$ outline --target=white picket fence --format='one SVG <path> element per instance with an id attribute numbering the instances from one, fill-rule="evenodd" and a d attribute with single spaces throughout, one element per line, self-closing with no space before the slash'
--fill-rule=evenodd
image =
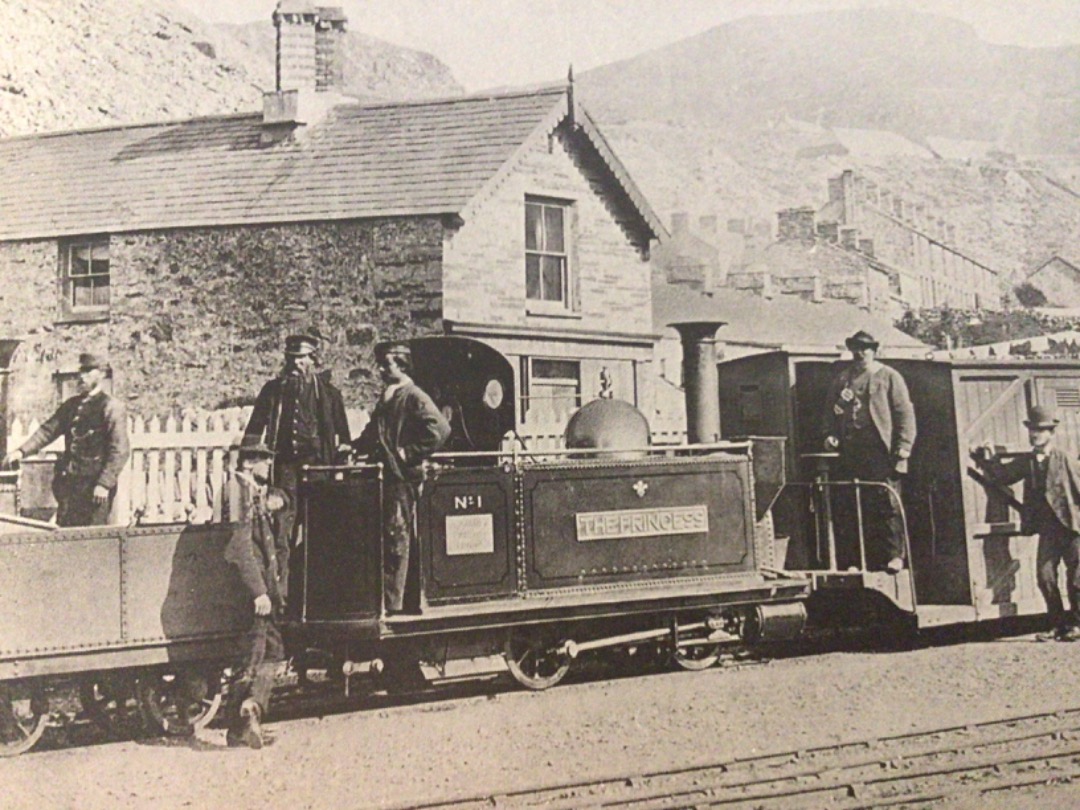
<path id="1" fill-rule="evenodd" d="M 239 443 L 252 409 L 248 407 L 216 412 L 163 417 L 128 417 L 131 457 L 120 474 L 111 522 L 121 525 L 176 522 L 222 522 L 237 514 L 239 491 L 229 472 L 236 467 Z M 39 428 L 37 419 L 25 424 L 16 418 L 10 427 L 7 448 L 16 449 Z M 358 432 L 367 420 L 367 411 L 357 410 L 348 412 L 350 428 Z M 62 436 L 41 452 L 46 456 L 59 454 L 65 448 Z"/>
<path id="2" fill-rule="evenodd" d="M 239 491 L 229 472 L 236 467 L 239 444 L 251 410 L 247 407 L 209 413 L 190 413 L 182 416 L 152 417 L 129 416 L 130 458 L 119 478 L 111 522 L 121 525 L 179 522 L 205 523 L 226 521 L 237 514 Z M 562 433 L 527 433 L 520 437 L 531 451 L 556 450 L 564 448 Z M 36 419 L 27 424 L 15 419 L 10 428 L 7 447 L 13 450 L 24 442 L 40 427 Z M 355 437 L 368 420 L 367 411 L 351 408 L 348 412 L 350 429 Z M 669 431 L 653 435 L 653 444 L 673 444 L 683 442 L 686 435 Z M 65 449 L 62 436 L 43 450 L 41 455 L 54 457 Z M 508 440 L 503 446 L 508 453 L 513 442 Z"/>

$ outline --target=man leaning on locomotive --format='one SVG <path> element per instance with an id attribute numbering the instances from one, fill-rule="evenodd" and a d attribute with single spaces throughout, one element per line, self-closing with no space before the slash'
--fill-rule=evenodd
<path id="1" fill-rule="evenodd" d="M 64 402 L 21 447 L 7 454 L 3 460 L 5 466 L 17 463 L 47 446 L 62 435 L 66 445 L 55 467 L 52 487 L 58 506 L 56 520 L 60 527 L 107 525 L 118 479 L 130 453 L 126 416 L 123 404 L 102 389 L 108 367 L 98 356 L 88 353 L 79 354 L 78 393 Z"/>

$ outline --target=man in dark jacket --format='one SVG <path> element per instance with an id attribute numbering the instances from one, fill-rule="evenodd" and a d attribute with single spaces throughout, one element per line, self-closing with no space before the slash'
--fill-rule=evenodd
<path id="1" fill-rule="evenodd" d="M 285 657 L 284 645 L 277 621 L 283 610 L 288 596 L 289 545 L 284 534 L 275 533 L 273 515 L 288 507 L 285 491 L 268 486 L 273 452 L 264 444 L 240 448 L 240 469 L 234 474 L 241 487 L 242 515 L 224 550 L 225 560 L 235 566 L 253 607 L 252 625 L 242 644 L 240 675 L 230 699 L 227 741 L 230 746 L 245 744 L 253 748 L 261 748 L 263 744 L 261 722 L 269 707 L 275 676 Z"/>
<path id="2" fill-rule="evenodd" d="M 375 346 L 375 353 L 381 376 L 386 388 L 375 405 L 369 422 L 353 445 L 355 450 L 385 465 L 385 480 L 383 492 L 384 600 L 387 613 L 400 613 L 404 608 L 405 589 L 410 558 L 414 559 L 416 503 L 423 474 L 423 461 L 442 447 L 450 436 L 450 425 L 429 396 L 411 380 L 412 358 L 408 343 L 384 342 Z"/>
<path id="3" fill-rule="evenodd" d="M 279 517 L 280 529 L 284 537 L 293 542 L 300 468 L 305 465 L 333 464 L 339 450 L 349 450 L 350 433 L 341 392 L 330 381 L 330 371 L 318 372 L 318 337 L 302 334 L 288 337 L 285 342 L 285 367 L 280 375 L 268 381 L 260 391 L 245 431 L 244 445 L 248 446 L 263 442 L 275 453 L 272 482 L 288 494 L 291 506 Z"/>
<path id="4" fill-rule="evenodd" d="M 1068 453 L 1054 446 L 1053 435 L 1059 421 L 1049 407 L 1033 406 L 1024 425 L 1028 428 L 1031 453 L 1004 461 L 998 459 L 990 444 L 978 449 L 972 455 L 992 482 L 1003 485 L 1024 481 L 1021 527 L 1023 534 L 1038 535 L 1036 566 L 1037 583 L 1047 605 L 1052 631 L 1038 635 L 1039 640 L 1080 641 L 1080 464 Z M 1065 561 L 1067 590 L 1070 609 L 1065 611 L 1058 583 L 1058 567 Z"/>
<path id="5" fill-rule="evenodd" d="M 106 375 L 106 367 L 96 355 L 85 353 L 79 356 L 79 393 L 65 401 L 57 410 L 23 445 L 6 456 L 3 463 L 10 464 L 39 451 L 63 434 L 66 448 L 56 464 L 52 488 L 58 504 L 57 523 L 60 527 L 107 525 L 119 475 L 130 453 L 126 414 L 122 404 L 103 390 L 102 385 Z"/>
<path id="6" fill-rule="evenodd" d="M 915 413 L 905 381 L 899 372 L 875 360 L 880 343 L 866 331 L 859 331 L 845 340 L 854 360 L 836 376 L 827 395 L 823 428 L 825 448 L 840 453 L 834 480 L 877 482 L 860 488 L 868 565 L 895 573 L 904 568 L 906 555 L 905 534 L 900 502 L 902 477 L 908 472 L 908 461 L 916 435 Z M 837 488 L 836 497 L 838 533 L 846 535 L 857 529 L 858 513 L 852 488 Z"/>

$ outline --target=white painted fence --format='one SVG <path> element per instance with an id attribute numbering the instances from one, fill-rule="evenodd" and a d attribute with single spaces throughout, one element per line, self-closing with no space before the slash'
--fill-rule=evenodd
<path id="1" fill-rule="evenodd" d="M 239 444 L 251 410 L 247 407 L 217 412 L 163 417 L 128 417 L 131 457 L 120 474 L 111 522 L 122 525 L 173 522 L 222 522 L 237 514 L 239 491 L 228 472 L 236 467 Z M 7 448 L 16 449 L 39 428 L 36 419 L 25 425 L 16 418 L 9 433 Z M 348 411 L 350 428 L 357 432 L 367 421 L 366 410 Z M 41 452 L 54 455 L 64 451 L 64 440 L 62 436 Z"/>
<path id="2" fill-rule="evenodd" d="M 122 525 L 176 522 L 222 522 L 237 514 L 239 492 L 229 473 L 236 466 L 239 444 L 251 410 L 247 407 L 216 412 L 163 417 L 129 417 L 131 456 L 120 475 L 111 523 Z M 521 435 L 526 447 L 534 451 L 563 449 L 562 433 Z M 36 419 L 26 425 L 17 419 L 11 425 L 7 448 L 16 449 L 39 428 Z M 351 433 L 356 437 L 368 420 L 367 411 L 350 408 L 348 415 Z M 676 444 L 685 440 L 685 435 L 671 432 L 653 434 L 653 444 Z M 63 451 L 65 440 L 61 437 L 42 451 L 43 455 L 55 455 Z"/>

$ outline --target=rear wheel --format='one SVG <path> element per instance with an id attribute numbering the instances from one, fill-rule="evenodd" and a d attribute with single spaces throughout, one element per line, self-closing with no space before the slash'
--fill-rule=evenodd
<path id="1" fill-rule="evenodd" d="M 691 671 L 698 671 L 710 668 L 719 660 L 721 649 L 720 644 L 707 642 L 688 644 L 684 641 L 673 648 L 672 659 L 676 665 L 683 669 Z"/>
<path id="2" fill-rule="evenodd" d="M 569 670 L 571 660 L 568 654 L 559 652 L 556 644 L 542 632 L 529 630 L 511 630 L 508 634 L 504 648 L 504 654 L 508 668 L 513 678 L 521 685 L 532 690 L 544 690 L 560 682 Z"/>
<path id="3" fill-rule="evenodd" d="M 212 721 L 220 707 L 222 700 L 220 671 L 213 668 L 203 670 L 193 669 L 149 671 L 139 677 L 136 690 L 141 713 L 148 728 L 153 731 L 171 736 L 189 736 Z"/>
<path id="4" fill-rule="evenodd" d="M 39 741 L 49 723 L 48 701 L 42 688 L 35 686 L 21 688 L 17 686 L 0 685 L 0 756 L 15 756 L 29 750 Z"/>

